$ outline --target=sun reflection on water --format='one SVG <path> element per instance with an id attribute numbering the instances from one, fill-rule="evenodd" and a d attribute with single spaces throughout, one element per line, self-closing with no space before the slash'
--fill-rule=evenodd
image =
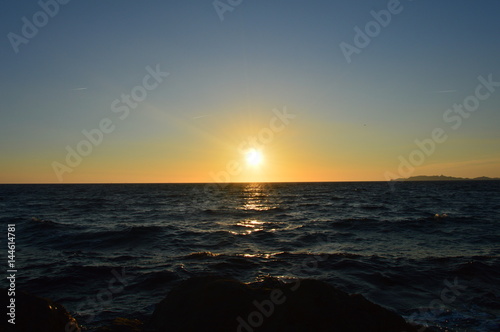
<path id="1" fill-rule="evenodd" d="M 242 196 L 243 200 L 242 204 L 238 209 L 244 210 L 265 211 L 278 208 L 280 204 L 277 193 L 269 185 L 260 183 L 250 183 L 243 189 Z"/>

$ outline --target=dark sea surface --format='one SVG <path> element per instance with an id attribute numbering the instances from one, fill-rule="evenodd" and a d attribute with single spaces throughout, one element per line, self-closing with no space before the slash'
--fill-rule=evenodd
<path id="1" fill-rule="evenodd" d="M 210 273 L 233 277 L 245 282 L 257 281 L 261 276 L 272 275 L 287 281 L 298 277 L 324 280 L 349 293 L 360 293 L 370 300 L 399 313 L 407 319 L 431 326 L 440 331 L 500 331 L 500 181 L 456 181 L 450 182 L 396 182 L 393 191 L 386 182 L 237 184 L 220 185 L 188 184 L 22 185 L 0 185 L 1 243 L 6 256 L 7 223 L 16 223 L 17 288 L 60 302 L 82 323 L 90 329 L 116 317 L 146 319 L 174 285 L 192 276 Z M 3 278 L 1 286 L 8 286 Z"/>

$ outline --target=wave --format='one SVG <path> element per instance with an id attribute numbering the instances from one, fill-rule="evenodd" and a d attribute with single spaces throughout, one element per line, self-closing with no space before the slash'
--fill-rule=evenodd
<path id="1" fill-rule="evenodd" d="M 383 205 L 368 204 L 365 204 L 360 206 L 360 208 L 363 210 L 388 210 L 388 207 L 387 207 Z"/>
<path id="2" fill-rule="evenodd" d="M 192 253 L 184 257 L 186 259 L 204 259 L 218 256 L 220 254 L 215 254 L 211 252 L 194 252 L 196 253 Z"/>
<path id="3" fill-rule="evenodd" d="M 51 220 L 46 220 L 35 217 L 32 217 L 31 220 L 32 222 L 37 224 L 39 225 L 50 226 L 54 226 L 59 224 Z"/>
<path id="4" fill-rule="evenodd" d="M 236 216 L 246 216 L 256 214 L 284 213 L 291 209 L 287 207 L 272 207 L 260 206 L 258 207 L 245 207 L 229 209 L 224 208 L 214 209 L 204 209 L 202 212 L 206 214 L 213 215 Z"/>

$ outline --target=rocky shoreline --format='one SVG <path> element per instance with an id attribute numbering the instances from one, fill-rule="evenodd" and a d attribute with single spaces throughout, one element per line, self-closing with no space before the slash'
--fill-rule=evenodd
<path id="1" fill-rule="evenodd" d="M 116 318 L 112 324 L 98 328 L 97 332 L 167 332 L 194 331 L 215 332 L 234 331 L 238 332 L 305 331 L 321 332 L 326 331 L 351 332 L 359 331 L 384 332 L 416 332 L 420 328 L 406 322 L 401 316 L 369 301 L 359 294 L 348 294 L 324 282 L 310 279 L 299 279 L 288 284 L 272 277 L 268 277 L 260 281 L 247 284 L 236 280 L 217 276 L 192 277 L 182 282 L 171 290 L 163 300 L 157 304 L 155 311 L 147 321 L 143 322 L 136 319 Z M 15 327 L 3 320 L 4 331 L 28 332 L 68 332 L 85 331 L 63 306 L 50 300 L 22 292 L 16 292 L 16 322 Z M 7 300 L 6 290 L 2 290 L 4 301 Z"/>

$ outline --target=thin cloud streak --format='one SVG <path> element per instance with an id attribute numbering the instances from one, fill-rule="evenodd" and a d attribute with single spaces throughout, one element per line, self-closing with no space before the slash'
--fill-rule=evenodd
<path id="1" fill-rule="evenodd" d="M 438 91 L 433 91 L 433 93 L 439 93 L 437 94 L 446 93 L 454 93 L 458 91 L 456 90 L 440 90 Z"/>

